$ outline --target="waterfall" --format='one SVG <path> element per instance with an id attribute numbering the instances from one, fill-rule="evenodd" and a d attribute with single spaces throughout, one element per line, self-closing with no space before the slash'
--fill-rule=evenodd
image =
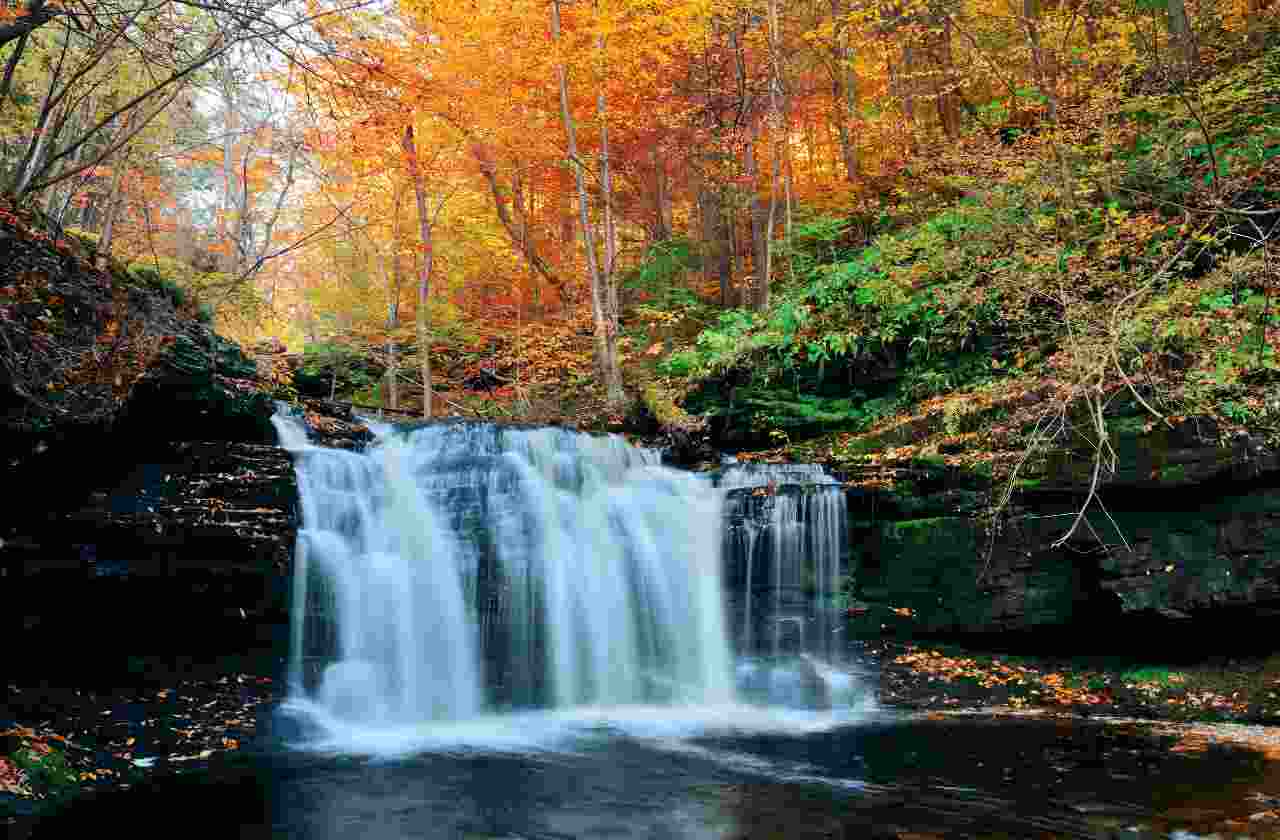
<path id="1" fill-rule="evenodd" d="M 291 693 L 334 719 L 373 725 L 464 719 L 492 709 L 649 703 L 714 704 L 733 701 L 732 667 L 723 616 L 721 573 L 722 497 L 707 478 L 663 468 L 656 452 L 632 447 L 618 437 L 595 437 L 557 429 L 524 429 L 453 421 L 402 432 L 385 429 L 365 453 L 310 446 L 296 420 L 279 414 L 274 421 L 283 445 L 295 454 L 302 518 L 296 554 L 290 672 Z"/>
<path id="2" fill-rule="evenodd" d="M 837 602 L 840 593 L 842 550 L 845 543 L 846 501 L 842 486 L 819 465 L 789 464 L 730 465 L 719 473 L 715 482 L 725 495 L 724 548 L 729 578 L 739 594 L 735 617 L 740 660 L 735 673 L 742 697 L 761 704 L 808 708 L 850 708 L 867 705 L 863 684 L 848 671 L 830 667 L 843 658 L 843 615 Z"/>
<path id="3" fill-rule="evenodd" d="M 835 603 L 840 591 L 842 550 L 845 542 L 846 500 L 840 484 L 816 464 L 747 464 L 727 467 L 717 476 L 716 485 L 726 492 L 726 529 L 724 543 L 731 579 L 741 585 L 739 652 L 777 656 L 802 654 L 829 659 L 838 658 L 837 630 L 842 626 Z"/>

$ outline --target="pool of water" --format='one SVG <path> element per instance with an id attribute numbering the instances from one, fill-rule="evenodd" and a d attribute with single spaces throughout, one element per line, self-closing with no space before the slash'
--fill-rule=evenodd
<path id="1" fill-rule="evenodd" d="M 79 802 L 33 827 L 31 837 L 75 837 L 123 826 L 131 837 L 172 837 L 188 829 L 223 837 L 360 838 L 721 838 L 1134 837 L 1280 836 L 1280 772 L 1256 753 L 1228 746 L 1178 753 L 1170 740 L 1136 728 L 1077 721 L 981 717 L 933 719 L 882 712 L 865 713 L 855 720 L 829 713 L 733 708 L 687 710 L 673 717 L 669 709 L 637 708 L 503 716 L 392 733 L 342 733 L 342 753 L 299 726 L 297 713 L 286 707 L 267 712 L 259 739 L 207 768 Z M 364 737 L 366 750 L 351 750 Z"/>

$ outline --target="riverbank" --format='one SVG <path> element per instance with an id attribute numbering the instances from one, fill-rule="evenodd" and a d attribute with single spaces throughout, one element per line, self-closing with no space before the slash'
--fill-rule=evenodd
<path id="1" fill-rule="evenodd" d="M 153 777 L 198 771 L 251 743 L 277 697 L 275 678 L 255 673 L 217 673 L 206 670 L 186 678 L 136 680 L 131 687 L 106 690 L 72 687 L 7 685 L 8 703 L 0 707 L 0 824 L 57 811 L 68 802 L 83 795 L 125 790 Z"/>
<path id="2" fill-rule="evenodd" d="M 29 838 L 80 836 L 106 824 L 126 824 L 143 812 L 150 818 L 134 827 L 135 837 L 168 836 L 173 830 L 163 817 L 198 815 L 204 829 L 239 837 L 329 837 L 335 825 L 360 836 L 637 838 L 655 836 L 690 838 L 862 837 L 875 838 L 1081 837 L 1102 839 L 1280 838 L 1280 764 L 1237 740 L 1183 735 L 1183 725 L 992 710 L 875 715 L 855 726 L 757 733 L 711 732 L 695 739 L 628 737 L 593 730 L 547 753 L 504 749 L 439 749 L 389 762 L 282 750 L 270 737 L 132 786 L 131 790 L 82 797 L 46 815 L 11 825 L 7 836 Z M 1214 732 L 1246 729 L 1218 723 Z"/>
<path id="3" fill-rule="evenodd" d="M 1195 662 L 1163 663 L 1157 655 L 1144 663 L 1133 658 L 1041 656 L 983 651 L 956 645 L 875 641 L 866 643 L 864 654 L 880 665 L 880 701 L 889 707 L 921 711 L 939 711 L 997 707 L 1016 711 L 1037 709 L 1085 716 L 1197 723 L 1244 723 L 1271 726 L 1280 724 L 1280 655 L 1221 656 Z"/>

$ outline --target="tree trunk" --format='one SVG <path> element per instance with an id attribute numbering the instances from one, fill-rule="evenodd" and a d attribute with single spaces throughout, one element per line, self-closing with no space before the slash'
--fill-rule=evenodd
<path id="1" fill-rule="evenodd" d="M 790 281 L 795 282 L 795 264 L 793 244 L 793 170 L 791 156 L 788 149 L 786 154 L 783 180 L 785 203 L 784 236 L 788 257 L 788 275 Z"/>
<path id="2" fill-rule="evenodd" d="M 432 375 L 430 359 L 430 322 L 429 307 L 430 285 L 433 263 L 432 223 L 426 197 L 424 181 L 416 148 L 413 125 L 409 124 L 405 129 L 402 139 L 402 145 L 413 186 L 418 216 L 420 238 L 423 252 L 420 267 L 416 324 L 420 365 L 423 384 L 423 418 L 432 417 Z"/>
<path id="3" fill-rule="evenodd" d="M 604 259 L 601 268 L 601 275 L 607 298 L 616 294 L 612 278 L 616 267 L 617 249 L 616 229 L 613 215 L 612 200 L 612 177 L 610 161 L 610 146 L 606 99 L 602 89 L 597 96 L 597 114 L 600 121 L 601 144 L 600 149 L 600 176 L 601 180 L 604 248 Z M 606 314 L 611 317 L 616 315 L 616 310 L 606 306 Z"/>
<path id="4" fill-rule="evenodd" d="M 396 332 L 399 326 L 399 308 L 402 283 L 402 259 L 400 251 L 400 200 L 402 192 L 396 187 L 392 225 L 392 254 L 387 327 L 388 331 L 388 339 L 386 343 L 388 360 L 387 379 L 388 408 L 399 409 L 399 375 L 398 348 L 396 342 Z"/>
<path id="5" fill-rule="evenodd" d="M 704 183 L 700 191 L 701 223 L 704 245 L 704 265 L 709 277 L 714 276 L 718 281 L 720 304 L 726 308 L 732 305 L 731 295 L 732 269 L 728 226 L 727 226 L 720 193 L 713 185 Z"/>
<path id="6" fill-rule="evenodd" d="M 1046 115 L 1050 123 L 1056 124 L 1058 105 L 1057 96 L 1056 69 L 1053 56 L 1043 45 L 1039 24 L 1040 8 L 1040 0 L 1022 0 L 1022 22 L 1032 61 L 1032 75 L 1041 91 L 1047 100 L 1047 110 Z"/>
<path id="7" fill-rule="evenodd" d="M 551 288 L 564 288 L 553 270 L 536 251 L 529 233 L 528 214 L 522 214 L 518 207 L 518 217 L 513 219 L 503 195 L 502 189 L 498 182 L 496 166 L 490 161 L 481 160 L 481 173 L 489 184 L 496 214 L 514 248 L 522 255 L 531 271 L 536 271 Z M 572 218 L 570 215 L 569 236 L 565 243 L 572 242 Z M 518 194 L 520 189 L 518 182 L 514 190 Z"/>
<path id="8" fill-rule="evenodd" d="M 519 248 L 525 262 L 530 286 L 528 291 L 531 296 L 530 305 L 531 315 L 538 319 L 543 317 L 543 296 L 540 292 L 537 270 L 530 257 L 531 247 L 530 221 L 533 211 L 534 203 L 533 198 L 526 189 L 524 180 L 518 166 L 513 179 L 513 203 L 518 221 L 516 231 L 519 238 Z M 517 298 L 518 311 L 523 303 L 523 298 Z M 521 296 L 525 292 L 520 290 Z"/>
<path id="9" fill-rule="evenodd" d="M 1183 72 L 1188 72 L 1191 65 L 1196 59 L 1195 45 L 1187 13 L 1185 0 L 1168 0 L 1168 27 L 1172 49 L 1177 59 L 1183 66 Z"/>
<path id="10" fill-rule="evenodd" d="M 856 112 L 856 75 L 852 63 L 853 57 L 847 27 L 840 20 L 842 13 L 839 0 L 832 0 L 830 5 L 833 28 L 835 66 L 833 76 L 833 111 L 847 180 L 852 183 L 856 180 L 860 167 L 857 148 L 852 135 L 851 124 Z"/>
<path id="11" fill-rule="evenodd" d="M 389 306 L 388 317 L 388 337 L 386 343 L 387 365 L 387 390 L 386 403 L 387 407 L 394 410 L 399 408 L 398 389 L 398 350 L 395 342 L 394 331 L 398 326 L 398 313 L 396 304 L 394 302 Z"/>
<path id="12" fill-rule="evenodd" d="M 780 145 L 775 145 L 771 163 L 771 186 L 767 212 L 767 221 L 764 231 L 764 254 L 765 258 L 764 271 L 759 279 L 756 308 L 761 311 L 766 310 L 770 303 L 771 281 L 772 275 L 773 239 L 781 181 Z"/>
<path id="13" fill-rule="evenodd" d="M 1084 28 L 1086 36 L 1086 41 L 1090 48 L 1096 47 L 1100 38 L 1099 19 L 1100 15 L 1097 0 L 1086 0 L 1083 4 Z"/>
<path id="14" fill-rule="evenodd" d="M 237 158 L 236 143 L 240 128 L 239 114 L 236 108 L 235 95 L 229 69 L 223 66 L 219 88 L 224 114 L 222 161 L 224 188 L 223 213 L 218 225 L 220 237 L 229 249 L 222 256 L 222 271 L 237 276 L 241 267 L 242 249 L 241 241 L 245 198 L 241 180 L 237 173 L 240 162 Z"/>
<path id="15" fill-rule="evenodd" d="M 770 301 L 770 289 L 772 274 L 773 234 L 777 214 L 778 200 L 782 185 L 782 158 L 787 125 L 786 114 L 788 110 L 782 80 L 782 62 L 780 46 L 780 29 L 778 9 L 778 0 L 768 0 L 768 41 L 770 57 L 768 131 L 770 144 L 771 170 L 770 193 L 765 231 L 764 270 L 760 278 L 757 308 L 763 310 L 768 308 Z"/>
<path id="16" fill-rule="evenodd" d="M 617 349 L 619 309 L 615 276 L 617 257 L 617 235 L 612 204 L 613 198 L 607 101 L 601 79 L 597 94 L 597 114 L 601 128 L 600 158 L 604 237 L 604 262 L 600 277 L 603 288 L 603 299 L 606 321 L 606 357 L 609 363 L 606 375 L 607 398 L 611 405 L 620 405 L 625 402 L 626 397 L 621 378 Z M 604 56 L 604 41 L 600 36 L 597 41 L 600 56 Z"/>
<path id="17" fill-rule="evenodd" d="M 665 164 L 656 147 L 649 152 L 654 174 L 654 214 L 653 241 L 662 242 L 669 240 L 672 234 L 672 206 Z"/>
<path id="18" fill-rule="evenodd" d="M 45 198 L 45 214 L 60 226 L 63 224 L 66 209 L 75 191 L 74 185 L 67 185 L 65 188 L 66 198 L 64 203 L 63 198 L 64 189 L 58 185 L 49 189 Z M 74 167 L 78 160 L 83 147 L 75 151 L 70 160 L 70 166 Z"/>
<path id="19" fill-rule="evenodd" d="M 731 279 L 735 277 L 742 277 L 746 274 L 741 255 L 741 240 L 736 202 L 730 201 L 721 205 L 720 211 L 727 236 L 726 241 L 728 248 L 728 272 Z M 750 306 L 751 288 L 744 286 L 734 304 L 744 308 Z"/>
<path id="20" fill-rule="evenodd" d="M 951 40 L 952 26 L 950 16 L 944 16 L 938 36 L 935 52 L 937 71 L 935 78 L 935 90 L 940 123 L 945 136 L 950 139 L 956 139 L 960 132 L 959 110 L 956 95 L 952 89 L 955 82 Z"/>
<path id="21" fill-rule="evenodd" d="M 562 121 L 566 136 L 567 151 L 574 174 L 579 209 L 578 222 L 581 229 L 588 271 L 590 297 L 594 327 L 595 370 L 605 384 L 610 400 L 622 393 L 621 377 L 616 357 L 609 352 L 612 345 L 610 324 L 606 314 L 606 302 L 590 218 L 589 199 L 583 166 L 578 149 L 575 124 L 571 110 L 568 85 L 567 67 L 561 62 L 556 67 Z M 561 39 L 559 0 L 552 0 L 551 7 L 552 40 L 558 44 Z"/>
<path id="22" fill-rule="evenodd" d="M 910 44 L 905 44 L 902 51 L 902 60 L 899 69 L 905 133 L 905 145 L 908 154 L 915 154 L 915 126 L 916 122 L 915 105 L 915 95 L 916 81 L 914 77 L 915 71 L 915 53 L 914 46 Z"/>
<path id="23" fill-rule="evenodd" d="M 51 133 L 49 124 L 52 114 L 49 108 L 49 96 L 47 95 L 39 117 L 36 124 L 34 140 L 28 147 L 27 153 L 18 172 L 18 177 L 12 192 L 13 196 L 23 196 L 35 175 L 40 169 L 44 157 L 47 152 L 47 141 Z M 53 83 L 50 84 L 49 94 L 53 93 Z"/>
<path id="24" fill-rule="evenodd" d="M 112 177 L 105 212 L 105 216 L 97 250 L 101 257 L 102 264 L 99 268 L 105 268 L 106 259 L 110 254 L 113 241 L 115 223 L 121 198 L 124 171 L 127 166 L 127 150 L 122 150 L 112 172 Z"/>
<path id="25" fill-rule="evenodd" d="M 840 119 L 836 126 L 838 134 L 842 161 L 845 169 L 846 179 L 851 183 L 856 182 L 859 171 L 859 163 L 857 150 L 847 120 Z"/>
<path id="26" fill-rule="evenodd" d="M 749 206 L 752 240 L 753 282 L 749 293 L 750 305 L 757 310 L 764 310 L 768 301 L 769 239 L 768 228 L 770 212 L 760 197 L 757 181 L 759 173 L 754 148 L 760 134 L 759 120 L 752 120 L 750 136 L 744 150 L 744 168 L 751 192 Z"/>

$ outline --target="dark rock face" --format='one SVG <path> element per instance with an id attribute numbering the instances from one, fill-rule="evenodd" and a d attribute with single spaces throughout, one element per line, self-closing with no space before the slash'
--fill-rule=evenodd
<path id="1" fill-rule="evenodd" d="M 11 465 L 37 444 L 61 440 L 86 428 L 92 432 L 124 423 L 139 429 L 150 423 L 220 425 L 213 435 L 187 428 L 186 439 L 212 437 L 269 440 L 270 400 L 254 388 L 258 366 L 235 344 L 215 334 L 177 287 L 154 272 L 127 272 L 117 265 L 106 271 L 95 268 L 88 256 L 61 241 L 56 247 L 28 231 L 22 236 L 0 235 L 0 263 L 7 286 L 0 287 L 0 338 L 6 352 L 0 357 L 0 454 Z M 8 233 L 7 222 L 2 222 L 0 234 Z"/>
<path id="2" fill-rule="evenodd" d="M 959 504 L 971 494 L 967 488 L 935 488 L 909 500 L 879 497 L 866 491 L 850 490 L 854 619 L 867 633 L 887 629 L 932 633 L 995 633 L 1051 627 L 1116 627 L 1122 619 L 1138 616 L 1189 625 L 1226 616 L 1255 618 L 1280 611 L 1280 464 L 1259 442 L 1243 436 L 1221 445 L 1185 430 L 1119 438 L 1120 470 L 1101 495 L 1107 512 L 1095 506 L 1070 543 L 1056 550 L 1051 545 L 1069 527 L 1083 490 L 1075 479 L 1080 465 L 1065 459 L 1050 478 L 1023 492 L 1012 515 L 993 532 Z"/>
<path id="3" fill-rule="evenodd" d="M 93 487 L 109 487 L 128 476 L 138 464 L 170 458 L 164 447 L 177 440 L 212 440 L 274 443 L 270 417 L 274 408 L 270 397 L 255 386 L 255 363 L 245 358 L 237 346 L 194 324 L 191 336 L 181 335 L 159 354 L 117 408 L 94 415 L 70 413 L 42 419 L 39 424 L 23 423 L 21 414 L 0 417 L 0 455 L 4 460 L 9 485 L 20 490 L 0 516 L 0 539 L 10 540 L 30 531 L 32 522 L 46 523 L 51 515 L 80 507 Z"/>
<path id="4" fill-rule="evenodd" d="M 99 271 L 90 256 L 63 242 L 55 246 L 28 231 L 12 236 L 11 221 L 0 220 L 0 263 L 6 284 L 0 287 L 0 424 L 0 454 L 10 486 L 22 489 L 14 505 L 0 513 L 0 539 L 14 539 L 32 517 L 44 519 L 48 512 L 78 505 L 90 486 L 109 483 L 130 470 L 134 462 L 152 457 L 154 447 L 167 441 L 216 439 L 272 443 L 272 400 L 261 388 L 257 364 L 235 344 L 217 335 L 176 287 L 154 272 L 127 272 L 118 265 Z"/>
<path id="5" fill-rule="evenodd" d="M 195 440 L 216 439 L 263 443 L 275 442 L 275 434 L 269 422 L 275 407 L 270 397 L 258 388 L 258 366 L 237 345 L 206 330 L 178 336 L 133 388 L 116 421 L 116 426 L 126 433 L 150 438 Z"/>
<path id="6" fill-rule="evenodd" d="M 211 653 L 275 646 L 284 611 L 287 561 L 293 545 L 293 477 L 288 456 L 273 447 L 272 406 L 257 365 L 239 346 L 217 335 L 161 278 L 98 270 L 86 261 L 33 238 L 0 240 L 0 253 L 21 281 L 4 293 L 19 300 L 15 308 L 0 300 L 10 355 L 0 360 L 0 457 L 6 468 L 6 503 L 0 510 L 0 601 L 14 647 L 4 669 L 15 675 L 24 669 L 41 679 L 119 679 L 153 653 L 199 659 Z"/>
<path id="7" fill-rule="evenodd" d="M 1256 487 L 1253 492 L 1206 503 L 1194 511 L 1148 514 L 1136 511 L 1116 513 L 1117 525 L 1130 533 L 1130 550 L 1115 550 L 1099 558 L 1100 582 L 1105 590 L 1115 593 L 1125 610 L 1154 610 L 1179 613 L 1233 605 L 1280 604 L 1280 487 Z"/>
<path id="8" fill-rule="evenodd" d="M 924 632 L 997 632 L 1038 626 L 1064 624 L 1118 612 L 1113 602 L 1094 586 L 1085 562 L 1067 551 L 1046 551 L 1041 548 L 1041 532 L 1022 521 L 1009 524 L 993 548 L 982 528 L 970 517 L 935 517 L 859 527 L 864 539 L 855 542 L 852 573 L 855 583 L 854 595 L 861 604 L 880 608 L 868 610 L 864 620 L 870 630 L 886 621 Z M 891 610 L 908 610 L 907 616 Z"/>
<path id="9" fill-rule="evenodd" d="M 175 444 L 155 449 L 114 486 L 91 494 L 85 506 L 29 524 L 23 539 L 7 541 L 0 554 L 4 561 L 6 601 L 16 607 L 26 661 L 15 668 L 48 680 L 123 680 L 145 660 L 195 661 L 233 653 L 284 656 L 289 571 L 295 531 L 295 487 L 289 455 L 273 446 L 214 441 Z"/>

